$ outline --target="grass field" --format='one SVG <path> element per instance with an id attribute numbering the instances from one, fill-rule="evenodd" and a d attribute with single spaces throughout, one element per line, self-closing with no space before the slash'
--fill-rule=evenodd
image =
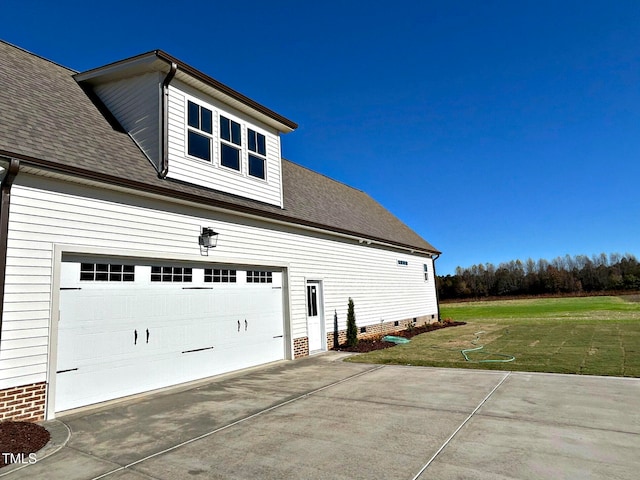
<path id="1" fill-rule="evenodd" d="M 414 337 L 410 343 L 351 357 L 349 361 L 357 362 L 450 367 L 599 375 L 640 377 L 640 300 L 639 296 L 617 297 L 609 296 L 518 300 L 441 304 L 441 317 L 466 322 L 467 325 L 443 329 Z M 484 345 L 483 350 L 467 352 L 468 362 L 460 351 Z M 512 356 L 516 358 L 512 362 L 503 362 Z"/>

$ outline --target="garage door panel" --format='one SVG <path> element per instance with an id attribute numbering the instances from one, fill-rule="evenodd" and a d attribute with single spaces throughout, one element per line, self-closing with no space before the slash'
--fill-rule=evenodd
<path id="1" fill-rule="evenodd" d="M 56 411 L 64 410 L 223 373 L 284 358 L 284 330 L 281 283 L 282 277 L 280 271 L 272 274 L 274 284 L 247 284 L 241 274 L 236 283 L 206 283 L 202 268 L 193 267 L 193 282 L 151 282 L 151 265 L 135 265 L 135 282 L 80 281 L 81 262 L 63 262 L 61 271 L 60 320 L 58 326 L 58 363 L 56 379 Z"/>

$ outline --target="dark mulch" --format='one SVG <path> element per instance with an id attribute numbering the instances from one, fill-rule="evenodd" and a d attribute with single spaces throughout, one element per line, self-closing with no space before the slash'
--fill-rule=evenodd
<path id="1" fill-rule="evenodd" d="M 0 468 L 7 465 L 5 458 L 10 461 L 10 456 L 1 454 L 13 454 L 14 456 L 22 453 L 27 460 L 30 453 L 35 453 L 47 444 L 50 438 L 50 433 L 43 427 L 35 423 L 16 421 L 4 421 L 0 423 Z"/>
<path id="2" fill-rule="evenodd" d="M 395 343 L 383 341 L 381 338 L 375 337 L 377 338 L 359 339 L 356 347 L 348 347 L 344 344 L 340 346 L 338 350 L 348 352 L 364 353 L 376 350 L 383 349 L 395 346 Z M 402 337 L 407 338 L 411 338 L 416 335 L 444 328 L 467 324 L 464 322 L 451 321 L 453 322 L 435 323 L 419 326 L 415 326 L 409 329 L 397 331 L 386 335 Z"/>

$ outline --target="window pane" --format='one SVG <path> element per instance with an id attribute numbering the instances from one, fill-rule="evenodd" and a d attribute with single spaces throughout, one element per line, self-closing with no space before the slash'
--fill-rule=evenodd
<path id="1" fill-rule="evenodd" d="M 188 125 L 195 128 L 200 128 L 199 113 L 200 107 L 196 104 L 190 101 L 188 103 Z"/>
<path id="2" fill-rule="evenodd" d="M 249 155 L 249 175 L 263 179 L 265 179 L 265 175 L 264 160 L 260 158 L 253 155 Z"/>
<path id="3" fill-rule="evenodd" d="M 231 131 L 232 135 L 231 138 L 231 142 L 237 145 L 241 145 L 241 127 L 239 123 L 232 121 L 231 122 Z"/>
<path id="4" fill-rule="evenodd" d="M 188 131 L 188 153 L 189 155 L 209 161 L 211 160 L 210 149 L 210 139 L 193 131 Z"/>
<path id="5" fill-rule="evenodd" d="M 250 129 L 248 129 L 248 149 L 251 151 L 255 152 L 257 151 L 256 132 Z"/>
<path id="6" fill-rule="evenodd" d="M 212 112 L 206 108 L 202 107 L 201 110 L 201 124 L 200 129 L 206 132 L 211 134 L 212 132 Z"/>
<path id="7" fill-rule="evenodd" d="M 240 159 L 239 150 L 235 148 L 225 144 L 221 144 L 221 165 L 240 171 Z"/>
<path id="8" fill-rule="evenodd" d="M 261 134 L 257 133 L 257 153 L 266 156 L 266 149 L 265 136 Z"/>
<path id="9" fill-rule="evenodd" d="M 221 116 L 220 119 L 220 135 L 222 139 L 229 141 L 231 141 L 230 124 L 230 120 L 225 117 Z"/>

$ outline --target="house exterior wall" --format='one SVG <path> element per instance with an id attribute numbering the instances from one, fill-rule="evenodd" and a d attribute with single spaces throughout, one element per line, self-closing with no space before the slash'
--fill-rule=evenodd
<path id="1" fill-rule="evenodd" d="M 6 285 L 0 364 L 0 390 L 52 381 L 48 367 L 52 353 L 53 323 L 57 317 L 52 310 L 58 294 L 54 286 L 55 263 L 54 246 L 71 245 L 82 247 L 87 251 L 105 249 L 129 257 L 157 255 L 157 258 L 216 262 L 221 260 L 258 265 L 289 265 L 287 282 L 290 318 L 290 350 L 297 356 L 303 355 L 306 336 L 306 280 L 323 281 L 325 332 L 333 332 L 334 311 L 338 314 L 340 331 L 345 329 L 348 297 L 354 298 L 358 327 L 435 315 L 437 310 L 432 260 L 428 257 L 375 246 L 330 235 L 209 210 L 26 174 L 18 176 L 12 192 L 7 254 Z M 206 257 L 201 256 L 197 240 L 202 226 L 209 226 L 219 232 L 218 246 Z M 424 280 L 424 264 L 430 271 L 429 281 Z M 398 266 L 400 259 L 407 265 Z"/>
<path id="2" fill-rule="evenodd" d="M 160 73 L 153 72 L 134 77 L 107 83 L 95 87 L 95 92 L 101 100 L 155 166 L 159 170 L 160 162 L 161 129 L 160 124 L 160 86 L 162 79 Z"/>
<path id="3" fill-rule="evenodd" d="M 178 81 L 174 81 L 169 88 L 169 169 L 167 177 L 210 188 L 282 207 L 282 195 L 280 138 L 277 131 L 266 125 L 258 122 L 245 114 L 200 93 L 194 89 Z M 188 99 L 213 111 L 213 140 L 212 161 L 210 162 L 188 156 L 186 140 L 188 127 L 186 110 Z M 242 130 L 241 170 L 238 172 L 220 165 L 219 116 L 221 114 L 241 124 Z M 266 136 L 266 180 L 248 176 L 247 127 Z"/>

